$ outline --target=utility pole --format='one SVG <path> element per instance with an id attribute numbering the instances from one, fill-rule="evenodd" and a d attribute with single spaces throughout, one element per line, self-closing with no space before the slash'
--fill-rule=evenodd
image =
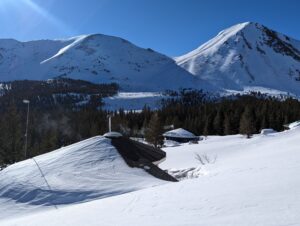
<path id="1" fill-rule="evenodd" d="M 107 116 L 109 117 L 109 123 L 108 128 L 109 126 L 109 132 L 111 132 L 111 115 Z"/>
<path id="2" fill-rule="evenodd" d="M 27 104 L 27 110 L 26 125 L 25 140 L 24 155 L 26 160 L 27 156 L 27 152 L 28 138 L 28 131 L 29 115 L 29 109 L 30 101 L 25 99 L 23 101 L 24 104 Z"/>

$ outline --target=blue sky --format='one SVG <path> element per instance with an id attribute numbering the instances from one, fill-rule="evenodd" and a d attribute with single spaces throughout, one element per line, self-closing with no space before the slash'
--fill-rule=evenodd
<path id="1" fill-rule="evenodd" d="M 122 37 L 142 47 L 149 47 L 171 56 L 181 55 L 197 47 L 216 35 L 221 30 L 235 24 L 248 21 L 258 22 L 300 40 L 300 0 L 294 0 L 223 0 L 0 0 L 0 38 L 12 38 L 24 41 L 36 39 L 55 38 L 74 36 L 81 34 L 100 33 Z"/>

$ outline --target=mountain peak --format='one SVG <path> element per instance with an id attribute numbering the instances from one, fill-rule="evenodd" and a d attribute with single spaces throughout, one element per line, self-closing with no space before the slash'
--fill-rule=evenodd
<path id="1" fill-rule="evenodd" d="M 235 34 L 240 31 L 254 24 L 251 22 L 245 22 L 243 23 L 239 23 L 230 27 L 225 29 L 218 33 L 218 35 L 229 34 L 227 33 L 234 34 Z"/>
<path id="2" fill-rule="evenodd" d="M 177 65 L 174 60 L 149 48 L 145 49 L 137 46 L 124 39 L 117 37 L 99 34 L 87 34 L 66 39 L 46 40 L 39 40 L 26 42 L 22 42 L 11 40 L 0 40 L 0 82 L 29 79 L 27 80 L 45 80 L 57 77 L 85 80 L 96 83 L 117 83 L 123 91 L 153 91 L 176 90 L 183 88 L 204 88 L 210 86 L 203 83 L 188 72 Z M 170 80 L 175 81 L 170 84 Z"/>
<path id="3" fill-rule="evenodd" d="M 252 22 L 248 21 L 248 22 L 239 23 L 223 30 L 221 32 L 220 31 L 218 35 L 224 34 L 225 33 L 236 34 L 240 32 L 247 31 L 256 30 L 260 30 L 264 28 L 268 29 L 267 27 L 261 24 L 256 22 Z"/>
<path id="4" fill-rule="evenodd" d="M 211 83 L 216 86 L 223 89 L 228 90 L 242 91 L 246 89 L 254 89 L 250 87 L 262 87 L 283 92 L 290 92 L 300 94 L 300 42 L 278 32 L 272 30 L 261 24 L 252 22 L 245 22 L 233 26 L 222 31 L 216 36 L 196 49 L 182 56 L 175 59 L 178 65 L 184 68 L 196 76 Z"/>

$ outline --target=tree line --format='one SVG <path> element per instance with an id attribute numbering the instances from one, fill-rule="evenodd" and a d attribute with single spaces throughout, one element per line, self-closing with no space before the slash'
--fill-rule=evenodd
<path id="1" fill-rule="evenodd" d="M 172 125 L 176 128 L 184 128 L 198 135 L 219 135 L 244 134 L 249 138 L 252 134 L 257 133 L 264 128 L 272 128 L 278 131 L 283 131 L 283 125 L 300 119 L 300 101 L 290 98 L 283 100 L 256 94 L 244 96 L 238 96 L 214 100 L 208 99 L 206 94 L 199 91 L 179 93 L 181 95 L 168 98 L 162 101 L 160 110 L 152 110 L 145 106 L 141 112 L 119 110 L 114 112 L 109 112 L 96 105 L 84 105 L 80 108 L 76 108 L 57 105 L 51 108 L 31 108 L 29 120 L 28 141 L 28 158 L 45 153 L 81 140 L 94 136 L 104 134 L 108 129 L 107 116 L 112 114 L 112 130 L 120 132 L 126 136 L 146 137 L 148 141 L 156 146 L 162 145 L 162 134 L 166 125 Z M 0 112 L 0 165 L 5 166 L 24 159 L 24 152 L 26 117 L 26 106 L 17 104 L 13 99 Z M 100 97 L 94 101 L 101 101 Z"/>

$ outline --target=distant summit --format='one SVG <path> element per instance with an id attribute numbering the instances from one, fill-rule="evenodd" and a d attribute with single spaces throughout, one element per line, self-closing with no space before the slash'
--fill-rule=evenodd
<path id="1" fill-rule="evenodd" d="M 175 59 L 178 65 L 182 67 L 196 76 L 224 90 L 234 90 L 238 91 L 249 90 L 253 90 L 258 91 L 264 89 L 269 89 L 293 93 L 300 94 L 300 42 L 294 39 L 270 29 L 260 24 L 251 22 L 246 22 L 231 27 L 222 31 L 214 38 L 192 51 Z"/>
<path id="2" fill-rule="evenodd" d="M 0 40 L 0 81 L 25 80 L 23 79 L 36 80 L 45 80 L 56 77 L 60 77 L 85 80 L 96 83 L 118 83 L 123 90 L 130 91 L 161 91 L 169 89 L 174 90 L 181 88 L 196 88 L 202 86 L 201 82 L 192 75 L 177 65 L 174 60 L 149 48 L 145 49 L 139 47 L 121 38 L 98 34 L 92 35 L 84 35 L 63 40 L 45 40 L 25 42 L 21 42 L 14 40 Z"/>
<path id="3" fill-rule="evenodd" d="M 258 23 L 246 22 L 231 27 L 222 31 L 214 38 L 192 51 L 182 56 L 172 59 L 149 48 L 141 48 L 121 38 L 99 34 L 84 35 L 62 40 L 45 40 L 25 42 L 21 42 L 11 39 L 0 39 L 0 82 L 19 80 L 45 80 L 55 78 L 67 78 L 83 80 L 95 83 L 108 84 L 115 83 L 120 87 L 120 91 L 131 92 L 159 92 L 167 90 L 179 90 L 183 88 L 189 88 L 207 91 L 216 94 L 240 93 L 255 91 L 272 94 L 292 94 L 300 96 L 300 42 L 290 37 L 272 30 Z"/>

